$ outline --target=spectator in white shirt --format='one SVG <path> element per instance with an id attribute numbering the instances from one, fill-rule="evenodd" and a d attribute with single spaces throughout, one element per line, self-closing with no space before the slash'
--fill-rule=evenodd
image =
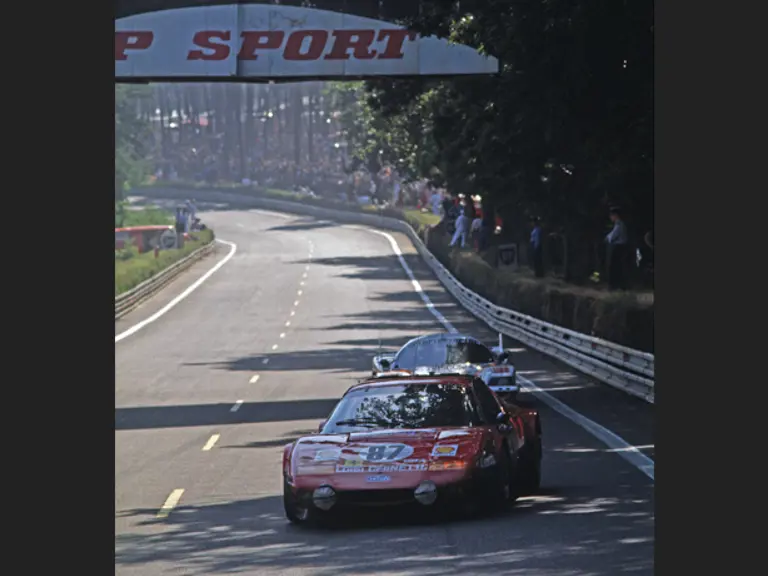
<path id="1" fill-rule="evenodd" d="M 455 231 L 449 246 L 455 246 L 458 241 L 461 240 L 461 248 L 464 248 L 466 243 L 468 231 L 470 223 L 468 218 L 462 210 L 456 220 L 455 225 Z"/>

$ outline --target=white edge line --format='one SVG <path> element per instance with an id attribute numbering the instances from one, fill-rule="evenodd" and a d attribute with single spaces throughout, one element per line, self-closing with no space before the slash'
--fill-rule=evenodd
<path id="1" fill-rule="evenodd" d="M 186 298 L 232 258 L 236 252 L 237 248 L 237 244 L 216 238 L 215 241 L 230 246 L 230 250 L 228 254 L 201 277 L 157 312 L 145 319 L 139 322 L 123 332 L 115 336 L 115 344 L 140 330 L 149 324 L 157 320 Z"/>
<path id="2" fill-rule="evenodd" d="M 655 462 L 636 447 L 631 445 L 617 435 L 606 428 L 577 412 L 542 389 L 529 379 L 518 375 L 520 381 L 526 389 L 551 408 L 586 430 L 616 453 L 645 474 L 654 481 L 654 468 Z"/>
<path id="3" fill-rule="evenodd" d="M 614 433 L 579 413 L 547 393 L 533 382 L 524 377 L 520 377 L 521 382 L 538 398 L 552 409 L 581 427 L 612 449 L 617 450 L 622 450 L 615 452 L 654 481 L 654 461 Z M 434 306 L 404 259 L 400 248 L 393 236 L 385 232 L 369 228 L 353 226 L 345 226 L 352 228 L 363 230 L 380 235 L 386 238 L 415 290 L 431 313 L 449 332 L 458 333 L 455 328 Z"/>

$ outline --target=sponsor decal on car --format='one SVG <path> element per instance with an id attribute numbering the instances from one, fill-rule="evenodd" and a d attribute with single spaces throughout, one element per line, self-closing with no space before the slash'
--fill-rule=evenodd
<path id="1" fill-rule="evenodd" d="M 391 480 L 390 476 L 384 475 L 375 475 L 373 476 L 368 476 L 366 479 L 367 482 L 376 482 L 378 483 L 383 482 L 387 482 Z"/>
<path id="2" fill-rule="evenodd" d="M 365 473 L 388 472 L 418 472 L 427 470 L 427 463 L 411 464 L 400 463 L 400 464 L 367 465 L 359 466 L 336 465 L 336 473 Z"/>
<path id="3" fill-rule="evenodd" d="M 447 457 L 456 456 L 458 449 L 458 445 L 436 445 L 433 449 L 431 455 L 434 457 Z"/>

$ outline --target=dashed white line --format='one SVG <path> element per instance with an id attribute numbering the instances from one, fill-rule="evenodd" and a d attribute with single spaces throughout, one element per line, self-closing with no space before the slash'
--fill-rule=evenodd
<path id="1" fill-rule="evenodd" d="M 165 502 L 160 509 L 157 514 L 157 518 L 166 518 L 174 507 L 177 505 L 181 497 L 184 492 L 184 489 L 174 489 L 168 497 Z"/>
<path id="2" fill-rule="evenodd" d="M 276 350 L 278 347 L 277 343 L 276 345 L 275 343 L 272 347 L 272 350 Z"/>
<path id="3" fill-rule="evenodd" d="M 290 313 L 291 318 L 292 317 L 295 316 L 295 311 L 292 310 Z"/>
<path id="4" fill-rule="evenodd" d="M 266 364 L 265 365 L 269 363 L 269 358 L 266 358 L 262 360 L 262 364 Z"/>
<path id="5" fill-rule="evenodd" d="M 303 292 L 302 290 L 298 290 L 297 293 L 297 295 L 301 296 Z"/>
<path id="6" fill-rule="evenodd" d="M 290 321 L 286 321 L 285 326 L 287 327 L 291 325 L 291 322 Z"/>
<path id="7" fill-rule="evenodd" d="M 299 300 L 295 300 L 297 301 L 294 301 L 294 307 L 299 305 Z"/>
<path id="8" fill-rule="evenodd" d="M 210 451 L 216 443 L 219 440 L 220 436 L 219 434 L 213 434 L 202 448 L 202 451 Z"/>
<path id="9" fill-rule="evenodd" d="M 307 272 L 310 268 L 310 266 L 308 265 L 307 266 L 306 264 L 305 269 Z"/>
<path id="10" fill-rule="evenodd" d="M 306 272 L 304 274 L 303 272 L 302 278 L 307 278 L 307 276 L 308 276 Z"/>
<path id="11" fill-rule="evenodd" d="M 304 286 L 305 284 L 304 280 L 303 282 L 302 280 L 300 283 L 300 286 Z"/>
<path id="12" fill-rule="evenodd" d="M 261 375 L 256 374 L 252 376 L 249 381 L 250 384 L 254 384 L 259 380 L 260 376 Z"/>
<path id="13" fill-rule="evenodd" d="M 286 334 L 285 333 L 281 333 L 279 336 L 279 338 L 283 339 L 283 337 L 284 339 Z"/>
<path id="14" fill-rule="evenodd" d="M 243 400 L 237 400 L 233 406 L 231 407 L 230 412 L 236 412 L 239 410 L 243 403 Z"/>
<path id="15" fill-rule="evenodd" d="M 209 278 L 235 255 L 237 248 L 237 244 L 216 238 L 217 242 L 230 246 L 230 251 L 226 256 L 196 281 L 157 312 L 144 320 L 139 322 L 123 332 L 115 336 L 115 344 L 140 330 L 149 324 L 157 320 L 186 298 Z"/>

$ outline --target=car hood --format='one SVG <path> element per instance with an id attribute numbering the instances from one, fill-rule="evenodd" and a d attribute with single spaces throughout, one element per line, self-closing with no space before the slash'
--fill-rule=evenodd
<path id="1" fill-rule="evenodd" d="M 346 434 L 305 436 L 297 441 L 292 452 L 292 468 L 294 476 L 342 476 L 347 479 L 360 474 L 382 473 L 392 476 L 406 475 L 412 479 L 425 473 L 448 467 L 450 462 L 474 462 L 483 438 L 483 430 L 478 428 L 436 428 L 415 430 L 405 429 L 358 432 Z"/>

